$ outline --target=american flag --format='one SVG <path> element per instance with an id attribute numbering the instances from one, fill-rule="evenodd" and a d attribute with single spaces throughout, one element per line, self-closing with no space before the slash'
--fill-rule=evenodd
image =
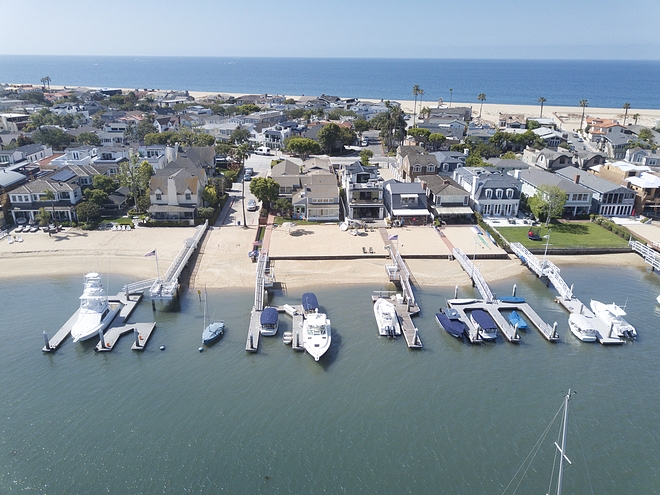
<path id="1" fill-rule="evenodd" d="M 146 257 L 156 256 L 156 251 L 154 248 L 154 250 L 144 255 Z"/>
<path id="2" fill-rule="evenodd" d="M 388 240 L 392 241 L 393 240 L 398 240 L 398 234 L 388 235 Z"/>

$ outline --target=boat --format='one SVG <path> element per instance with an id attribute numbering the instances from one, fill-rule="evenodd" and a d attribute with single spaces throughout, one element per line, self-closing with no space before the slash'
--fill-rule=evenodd
<path id="1" fill-rule="evenodd" d="M 656 300 L 660 305 L 660 294 L 659 296 L 657 296 Z"/>
<path id="2" fill-rule="evenodd" d="M 207 296 L 206 289 L 205 287 L 204 296 L 204 325 L 202 335 L 202 343 L 206 345 L 210 345 L 219 339 L 223 335 L 225 326 L 224 321 L 212 321 L 208 325 L 206 324 L 207 316 Z"/>
<path id="3" fill-rule="evenodd" d="M 329 349 L 331 341 L 331 324 L 325 313 L 312 312 L 305 315 L 303 323 L 303 348 L 317 361 Z"/>
<path id="4" fill-rule="evenodd" d="M 265 307 L 261 313 L 260 318 L 260 331 L 261 335 L 268 336 L 273 336 L 277 334 L 279 324 L 278 320 L 279 314 L 276 308 L 272 307 Z"/>
<path id="5" fill-rule="evenodd" d="M 389 300 L 382 298 L 378 298 L 374 304 L 374 313 L 378 327 L 379 335 L 390 337 L 401 335 L 401 328 L 394 304 Z"/>
<path id="6" fill-rule="evenodd" d="M 451 308 L 445 308 L 435 315 L 437 324 L 452 336 L 462 340 L 463 336 L 467 334 L 467 326 L 460 320 L 458 311 Z"/>
<path id="7" fill-rule="evenodd" d="M 586 342 L 593 342 L 597 340 L 597 334 L 591 319 L 583 315 L 575 313 L 570 315 L 568 321 L 570 330 L 579 340 Z"/>
<path id="8" fill-rule="evenodd" d="M 500 298 L 500 302 L 512 304 L 521 304 L 526 302 L 525 298 L 521 297 L 511 296 L 508 296 Z"/>
<path id="9" fill-rule="evenodd" d="M 496 340 L 497 336 L 497 326 L 491 316 L 485 310 L 475 309 L 470 314 L 470 319 L 477 329 L 483 340 L 490 341 Z"/>
<path id="10" fill-rule="evenodd" d="M 449 304 L 456 305 L 465 305 L 474 303 L 479 301 L 478 299 L 470 298 L 460 298 L 456 299 L 451 299 L 447 301 Z"/>
<path id="11" fill-rule="evenodd" d="M 95 272 L 91 272 L 85 275 L 83 294 L 80 297 L 80 307 L 76 321 L 72 326 L 71 333 L 74 342 L 83 341 L 93 337 L 104 331 L 112 322 L 121 308 L 119 304 L 109 304 L 108 299 L 103 288 L 100 275 Z"/>
<path id="12" fill-rule="evenodd" d="M 511 324 L 513 326 L 520 330 L 526 331 L 528 327 L 527 323 L 520 315 L 515 309 L 508 316 L 508 320 Z"/>
<path id="13" fill-rule="evenodd" d="M 319 307 L 317 298 L 314 293 L 304 293 L 302 296 L 302 303 L 303 309 L 305 314 L 318 312 Z"/>
<path id="14" fill-rule="evenodd" d="M 637 335 L 635 328 L 622 317 L 626 315 L 626 313 L 623 308 L 620 307 L 614 303 L 610 304 L 605 304 L 595 300 L 591 300 L 590 305 L 591 309 L 599 320 L 603 322 L 612 333 L 614 335 L 620 338 L 636 339 Z"/>

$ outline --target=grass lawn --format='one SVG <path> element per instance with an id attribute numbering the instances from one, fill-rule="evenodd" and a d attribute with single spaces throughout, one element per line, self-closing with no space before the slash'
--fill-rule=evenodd
<path id="1" fill-rule="evenodd" d="M 553 223 L 549 225 L 550 235 L 549 246 L 554 249 L 569 248 L 612 248 L 627 247 L 628 241 L 594 223 L 586 221 L 587 222 L 569 222 Z M 549 232 L 544 225 L 531 227 L 527 226 L 521 227 L 497 227 L 500 234 L 510 242 L 519 242 L 528 248 L 543 248 L 548 240 L 533 241 L 528 239 L 527 233 L 531 230 L 543 237 Z"/>

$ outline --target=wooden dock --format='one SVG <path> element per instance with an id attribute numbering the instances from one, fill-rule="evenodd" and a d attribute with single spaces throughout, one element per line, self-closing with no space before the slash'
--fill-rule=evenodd
<path id="1" fill-rule="evenodd" d="M 559 337 L 556 331 L 556 326 L 552 326 L 545 322 L 528 303 L 512 303 L 501 301 L 497 301 L 497 306 L 499 310 L 516 310 L 522 312 L 530 322 L 539 332 L 547 340 L 551 342 L 555 342 L 559 341 Z"/>
<path id="2" fill-rule="evenodd" d="M 277 312 L 288 314 L 292 319 L 292 340 L 291 345 L 293 350 L 298 351 L 304 351 L 303 340 L 304 342 L 303 329 L 304 311 L 302 305 L 292 305 L 286 304 L 275 308 L 279 311 Z"/>
<path id="3" fill-rule="evenodd" d="M 251 311 L 250 321 L 247 335 L 245 351 L 250 352 L 256 353 L 258 350 L 260 339 L 260 317 L 262 313 L 262 310 L 257 310 L 253 307 Z"/>
<path id="4" fill-rule="evenodd" d="M 521 339 L 515 328 L 504 318 L 497 308 L 496 302 L 488 303 L 482 300 L 467 300 L 455 299 L 446 301 L 450 308 L 454 309 L 459 313 L 461 321 L 467 325 L 471 335 L 476 334 L 477 330 L 468 316 L 467 311 L 473 311 L 479 309 L 486 311 L 492 317 L 499 329 L 501 334 L 510 342 L 515 343 L 519 343 Z M 510 309 L 516 309 L 515 306 L 509 306 Z"/>
<path id="5" fill-rule="evenodd" d="M 133 350 L 143 350 L 156 326 L 155 322 L 143 323 L 113 324 L 103 335 L 95 347 L 95 351 L 102 352 L 108 352 L 112 350 L 121 336 L 127 333 L 133 333 L 136 337 L 131 348 Z"/>
<path id="6" fill-rule="evenodd" d="M 611 335 L 611 331 L 606 324 L 596 317 L 591 310 L 578 299 L 574 297 L 569 299 L 559 296 L 555 299 L 559 303 L 570 313 L 575 313 L 580 314 L 590 320 L 596 331 L 597 339 L 602 345 L 619 345 L 624 343 L 624 340 Z"/>
<path id="7" fill-rule="evenodd" d="M 420 309 L 416 303 L 410 304 L 400 298 L 395 297 L 390 299 L 395 307 L 401 326 L 402 332 L 408 347 L 414 349 L 419 349 L 424 348 L 417 328 L 412 321 L 412 316 L 417 315 L 420 311 Z"/>

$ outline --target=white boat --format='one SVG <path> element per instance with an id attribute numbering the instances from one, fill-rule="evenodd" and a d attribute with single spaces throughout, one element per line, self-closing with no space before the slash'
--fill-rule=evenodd
<path id="1" fill-rule="evenodd" d="M 206 324 L 207 316 L 207 299 L 206 288 L 205 286 L 204 299 L 204 324 L 202 336 L 202 344 L 209 345 L 213 343 L 217 340 L 223 335 L 225 326 L 224 321 L 212 321 L 208 325 Z"/>
<path id="2" fill-rule="evenodd" d="M 115 318 L 120 308 L 120 304 L 108 304 L 108 298 L 103 288 L 100 275 L 94 271 L 85 275 L 84 289 L 83 293 L 80 297 L 80 308 L 78 313 L 78 317 L 71 330 L 71 335 L 74 342 L 83 341 L 96 336 L 107 328 Z"/>
<path id="3" fill-rule="evenodd" d="M 394 304 L 389 300 L 382 298 L 378 298 L 374 304 L 374 313 L 378 327 L 379 335 L 384 336 L 393 337 L 401 335 L 401 328 Z"/>
<path id="4" fill-rule="evenodd" d="M 634 339 L 637 335 L 635 328 L 622 317 L 626 315 L 626 312 L 620 307 L 614 303 L 610 304 L 605 304 L 595 300 L 591 300 L 590 305 L 591 309 L 599 320 L 601 320 L 607 326 L 608 330 L 611 329 L 613 335 L 620 338 L 625 338 Z"/>
<path id="5" fill-rule="evenodd" d="M 660 294 L 659 296 L 657 296 L 656 300 L 660 305 Z"/>
<path id="6" fill-rule="evenodd" d="M 261 335 L 266 336 L 273 336 L 277 334 L 279 323 L 279 314 L 277 309 L 273 307 L 265 307 L 260 316 L 260 331 Z"/>
<path id="7" fill-rule="evenodd" d="M 586 342 L 594 342 L 597 338 L 596 330 L 591 320 L 583 315 L 579 314 L 570 314 L 568 321 L 570 330 L 579 340 Z"/>
<path id="8" fill-rule="evenodd" d="M 470 316 L 471 321 L 484 341 L 495 341 L 497 338 L 497 325 L 489 314 L 483 310 L 478 309 L 471 311 Z"/>
<path id="9" fill-rule="evenodd" d="M 324 313 L 309 313 L 305 315 L 303 325 L 303 346 L 308 353 L 313 357 L 317 362 L 323 354 L 329 349 L 331 341 L 331 325 L 330 321 Z"/>

